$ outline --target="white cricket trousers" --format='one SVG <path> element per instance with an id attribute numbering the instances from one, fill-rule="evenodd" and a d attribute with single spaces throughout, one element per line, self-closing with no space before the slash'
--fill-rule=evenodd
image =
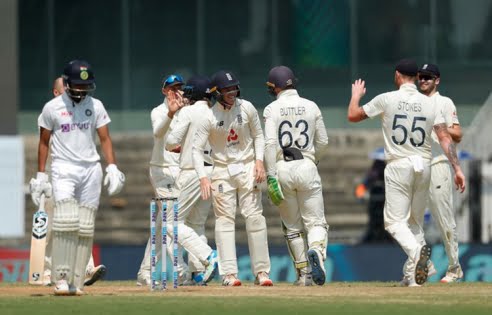
<path id="1" fill-rule="evenodd" d="M 55 203 L 67 199 L 73 199 L 77 200 L 79 206 L 86 206 L 97 209 L 99 205 L 102 185 L 102 177 L 103 175 L 100 163 L 87 163 L 75 164 L 62 161 L 53 161 L 51 167 L 52 171 L 51 175 L 52 177 L 53 197 Z"/>
<path id="2" fill-rule="evenodd" d="M 207 243 L 207 239 L 205 235 L 205 224 L 212 205 L 211 199 L 203 200 L 201 197 L 200 183 L 198 175 L 194 169 L 182 169 L 177 182 L 180 189 L 178 215 L 178 242 L 188 251 L 188 263 L 190 272 L 203 271 L 206 269 L 203 263 L 213 251 Z M 172 229 L 172 218 L 168 216 L 168 232 L 171 233 Z M 212 166 L 205 167 L 208 177 L 212 171 Z M 173 212 L 169 208 L 168 213 Z"/>
<path id="3" fill-rule="evenodd" d="M 408 157 L 388 162 L 384 172 L 385 184 L 385 195 L 384 220 L 385 228 L 401 246 L 413 263 L 424 241 L 423 222 L 424 214 L 428 196 L 430 180 L 430 161 L 423 158 L 423 169 L 420 173 L 415 171 L 412 162 Z"/>
<path id="4" fill-rule="evenodd" d="M 266 222 L 263 213 L 260 185 L 255 182 L 254 173 L 255 162 L 253 160 L 243 164 L 241 173 L 231 176 L 226 165 L 215 165 L 212 173 L 211 182 L 212 188 L 213 206 L 216 219 L 215 234 L 219 260 L 219 272 L 222 276 L 238 273 L 235 239 L 235 221 L 237 204 L 239 204 L 239 209 L 246 222 L 246 228 L 252 271 L 255 276 L 260 272 L 270 272 L 270 261 L 268 247 Z"/>
<path id="5" fill-rule="evenodd" d="M 287 162 L 282 160 L 277 162 L 278 178 L 285 198 L 279 206 L 280 214 L 285 230 L 285 234 L 288 235 L 295 233 L 306 233 L 308 245 L 309 249 L 318 248 L 326 259 L 327 234 L 328 226 L 325 219 L 321 180 L 316 166 L 313 161 L 306 159 L 301 159 Z"/>
<path id="6" fill-rule="evenodd" d="M 452 192 L 453 188 L 453 177 L 448 160 L 444 160 L 432 165 L 431 170 L 430 199 L 429 201 L 431 213 L 440 231 L 448 259 L 449 267 L 452 268 L 459 265 L 459 256 L 457 235 L 453 204 L 453 196 Z"/>

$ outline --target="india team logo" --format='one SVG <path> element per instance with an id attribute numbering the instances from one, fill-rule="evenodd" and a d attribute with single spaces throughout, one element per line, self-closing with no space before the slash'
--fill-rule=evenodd
<path id="1" fill-rule="evenodd" d="M 81 71 L 80 74 L 80 78 L 83 80 L 87 80 L 89 76 L 88 72 L 84 70 L 85 71 Z"/>

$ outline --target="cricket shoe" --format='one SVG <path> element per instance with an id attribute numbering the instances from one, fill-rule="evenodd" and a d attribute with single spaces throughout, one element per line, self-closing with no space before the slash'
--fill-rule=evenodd
<path id="1" fill-rule="evenodd" d="M 420 251 L 416 260 L 415 275 L 415 279 L 414 277 L 416 284 L 417 284 L 421 285 L 427 281 L 429 269 L 428 265 L 428 261 L 430 260 L 432 250 L 430 246 L 426 245 L 423 245 L 420 250 Z"/>
<path id="2" fill-rule="evenodd" d="M 399 281 L 399 286 L 404 287 L 408 287 L 413 282 L 415 285 L 412 286 L 417 286 L 417 285 L 413 279 L 413 278 L 414 277 L 406 275 L 408 276 L 404 276 L 400 282 Z M 437 274 L 437 270 L 436 270 L 434 265 L 432 261 L 430 259 L 428 262 L 428 278 L 436 274 Z"/>
<path id="3" fill-rule="evenodd" d="M 307 253 L 309 262 L 311 266 L 312 274 L 312 278 L 315 284 L 319 285 L 323 285 L 325 283 L 326 277 L 326 272 L 325 270 L 323 258 L 321 252 L 317 249 L 310 249 Z"/>
<path id="4" fill-rule="evenodd" d="M 254 283 L 255 285 L 266 286 L 273 286 L 273 282 L 272 281 L 269 277 L 268 273 L 264 272 L 259 272 L 257 275 L 257 276 Z"/>
<path id="5" fill-rule="evenodd" d="M 453 267 L 448 269 L 445 276 L 439 281 L 442 283 L 449 283 L 458 282 L 462 280 L 464 276 L 462 269 L 460 265 Z"/>
<path id="6" fill-rule="evenodd" d="M 78 288 L 72 285 L 69 285 L 67 281 L 65 280 L 58 280 L 55 285 L 54 292 L 55 296 L 79 296 L 84 294 L 84 292 Z"/>
<path id="7" fill-rule="evenodd" d="M 52 285 L 51 278 L 51 274 L 49 273 L 45 273 L 43 276 L 43 285 L 46 286 L 50 286 Z"/>
<path id="8" fill-rule="evenodd" d="M 293 284 L 295 286 L 312 286 L 313 281 L 312 280 L 312 274 L 310 273 L 303 273 L 305 274 L 300 274 L 298 278 Z"/>
<path id="9" fill-rule="evenodd" d="M 201 286 L 207 286 L 207 283 L 204 282 L 204 276 L 205 276 L 204 272 L 193 272 L 192 275 L 192 280 L 194 284 L 194 285 Z"/>
<path id="10" fill-rule="evenodd" d="M 65 280 L 60 280 L 55 283 L 54 294 L 57 296 L 66 296 L 70 295 L 70 289 L 67 281 Z"/>
<path id="11" fill-rule="evenodd" d="M 399 282 L 399 286 L 402 287 L 421 287 L 421 285 L 417 284 L 413 278 L 403 277 L 403 279 Z"/>
<path id="12" fill-rule="evenodd" d="M 228 274 L 223 278 L 223 282 L 222 285 L 225 286 L 241 286 L 241 281 L 235 276 L 237 275 L 232 274 Z"/>
<path id="13" fill-rule="evenodd" d="M 85 286 L 89 286 L 93 284 L 97 281 L 102 279 L 106 273 L 107 272 L 107 268 L 103 265 L 98 265 L 98 266 L 91 268 L 93 269 L 86 270 L 85 282 L 84 283 Z"/>
<path id="14" fill-rule="evenodd" d="M 216 271 L 218 267 L 218 255 L 216 250 L 212 250 L 212 252 L 207 259 L 208 263 L 208 264 L 204 273 L 203 280 L 204 284 L 209 282 L 214 278 Z"/>
<path id="15" fill-rule="evenodd" d="M 437 274 L 437 270 L 436 270 L 435 266 L 431 260 L 429 260 L 428 263 L 428 278 L 430 278 L 432 276 Z"/>
<path id="16" fill-rule="evenodd" d="M 136 281 L 137 286 L 145 286 L 150 287 L 151 285 L 151 279 L 150 275 L 145 275 L 139 274 L 137 278 L 137 283 Z M 156 285 L 158 285 L 158 281 L 155 281 Z"/>

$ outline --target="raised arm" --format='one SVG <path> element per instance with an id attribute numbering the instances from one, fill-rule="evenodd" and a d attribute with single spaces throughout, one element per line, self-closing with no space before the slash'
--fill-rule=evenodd
<path id="1" fill-rule="evenodd" d="M 151 112 L 151 121 L 152 125 L 153 133 L 155 137 L 160 138 L 164 136 L 168 130 L 170 126 L 172 120 L 176 112 L 183 106 L 183 102 L 182 98 L 178 92 L 169 91 L 167 95 L 167 102 L 168 106 L 167 110 L 159 111 L 155 109 Z"/>
<path id="2" fill-rule="evenodd" d="M 360 122 L 368 117 L 363 108 L 359 106 L 360 100 L 365 94 L 366 90 L 365 83 L 362 79 L 357 79 L 352 85 L 352 94 L 348 109 L 348 121 L 353 122 Z"/>
<path id="3" fill-rule="evenodd" d="M 180 146 L 182 142 L 188 131 L 191 121 L 189 117 L 188 112 L 184 111 L 184 108 L 180 113 L 175 122 L 171 131 L 168 135 L 166 141 L 166 150 L 171 151 L 175 149 Z"/>

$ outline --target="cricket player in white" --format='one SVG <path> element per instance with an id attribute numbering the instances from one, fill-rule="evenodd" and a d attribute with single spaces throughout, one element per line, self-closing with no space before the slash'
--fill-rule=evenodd
<path id="1" fill-rule="evenodd" d="M 444 283 L 456 282 L 463 278 L 463 272 L 459 260 L 458 244 L 455 218 L 454 213 L 451 179 L 452 175 L 449 162 L 438 142 L 436 134 L 432 132 L 432 146 L 433 158 L 431 162 L 430 200 L 430 210 L 439 228 L 449 262 L 446 274 L 440 281 Z M 441 95 L 437 90 L 440 83 L 440 72 L 438 66 L 433 64 L 424 64 L 420 69 L 418 75 L 419 88 L 422 93 L 428 96 L 441 108 L 449 134 L 455 143 L 459 143 L 462 137 L 462 133 L 457 114 L 456 106 L 450 98 Z"/>
<path id="2" fill-rule="evenodd" d="M 296 285 L 310 286 L 313 280 L 317 285 L 323 285 L 326 279 L 324 264 L 328 239 L 328 226 L 325 219 L 321 180 L 316 166 L 320 156 L 326 149 L 328 145 L 328 138 L 320 109 L 315 103 L 299 96 L 296 88 L 296 79 L 290 68 L 283 66 L 278 66 L 270 70 L 267 84 L 269 91 L 277 99 L 266 107 L 263 114 L 265 123 L 265 162 L 267 171 L 269 190 L 272 201 L 279 207 L 282 225 L 288 248 L 297 272 Z"/>
<path id="3" fill-rule="evenodd" d="M 93 257 L 91 252 L 90 258 L 88 264 L 86 268 L 85 277 L 85 281 L 84 285 L 89 286 L 101 279 L 105 275 L 106 271 L 106 266 L 102 265 L 95 266 Z M 49 220 L 46 249 L 45 256 L 45 264 L 43 280 L 44 285 L 52 285 L 51 274 L 51 265 L 52 261 L 51 257 L 52 249 L 52 235 L 51 231 L 52 227 L 52 220 Z M 62 77 L 58 77 L 53 84 L 53 96 L 56 97 L 63 94 L 65 90 L 63 79 Z M 54 208 L 53 198 L 47 198 L 45 202 L 45 209 L 47 212 L 49 218 L 53 218 Z"/>
<path id="4" fill-rule="evenodd" d="M 151 119 L 154 143 L 150 162 L 149 175 L 151 183 L 153 187 L 156 198 L 177 198 L 179 195 L 179 189 L 175 183 L 180 171 L 179 167 L 180 149 L 178 148 L 172 151 L 166 151 L 165 146 L 168 135 L 173 126 L 174 122 L 173 118 L 179 115 L 179 109 L 184 105 L 179 100 L 181 87 L 184 83 L 183 78 L 178 75 L 172 74 L 163 79 L 162 93 L 165 97 L 164 102 L 156 107 L 151 112 Z M 151 286 L 151 270 L 150 261 L 151 239 L 149 238 L 141 264 L 137 276 L 137 285 L 142 286 Z M 188 273 L 188 267 L 183 259 L 182 252 L 181 245 L 178 249 L 178 284 L 185 285 L 191 284 Z M 167 237 L 167 249 L 169 257 L 173 257 L 173 244 L 172 237 Z M 156 222 L 156 229 L 160 236 L 161 226 L 161 206 L 159 206 Z M 161 242 L 156 242 L 156 256 L 159 260 L 161 256 Z M 168 222 L 172 222 L 172 211 L 168 211 Z"/>
<path id="5" fill-rule="evenodd" d="M 207 116 L 200 122 L 193 145 L 193 163 L 200 179 L 201 194 L 203 199 L 209 199 L 212 190 L 213 204 L 216 218 L 215 235 L 219 259 L 219 272 L 223 279 L 223 286 L 238 286 L 242 284 L 237 275 L 238 271 L 235 243 L 235 220 L 237 203 L 246 222 L 246 229 L 253 273 L 256 277 L 255 284 L 263 286 L 269 286 L 274 285 L 269 278 L 270 266 L 270 261 L 268 249 L 266 224 L 263 214 L 259 184 L 265 180 L 265 173 L 263 164 L 264 144 L 263 134 L 257 111 L 251 103 L 243 99 L 239 99 L 239 82 L 230 71 L 219 71 L 214 74 L 212 92 L 217 101 Z M 214 167 L 210 180 L 204 166 L 204 152 L 206 146 L 208 140 L 212 149 L 211 155 Z"/>
<path id="6" fill-rule="evenodd" d="M 382 123 L 382 128 L 385 144 L 385 155 L 387 163 L 385 171 L 385 199 L 384 216 L 385 228 L 400 245 L 407 255 L 411 263 L 411 267 L 414 272 L 414 281 L 409 286 L 417 286 L 423 284 L 428 278 L 428 264 L 431 254 L 431 247 L 425 244 L 422 227 L 424 211 L 427 198 L 430 180 L 430 166 L 432 157 L 430 133 L 434 130 L 441 145 L 455 172 L 454 182 L 459 190 L 464 191 L 465 187 L 465 178 L 460 167 L 456 152 L 456 147 L 449 134 L 440 109 L 427 97 L 417 91 L 415 84 L 418 68 L 414 60 L 404 59 L 396 64 L 394 79 L 395 83 L 399 90 L 385 93 L 378 95 L 363 107 L 359 107 L 359 103 L 365 92 L 365 82 L 359 78 L 352 85 L 352 96 L 348 109 L 348 120 L 352 122 L 358 122 L 370 117 L 380 116 Z M 409 228 L 409 220 L 413 220 L 413 224 Z"/>
<path id="7" fill-rule="evenodd" d="M 45 169 L 49 149 L 51 146 L 53 195 L 56 203 L 52 227 L 53 235 L 53 270 L 55 286 L 55 295 L 78 295 L 83 294 L 85 271 L 92 249 L 96 214 L 101 191 L 102 169 L 99 162 L 100 158 L 96 150 L 95 135 L 98 134 L 104 156 L 108 164 L 104 181 L 108 185 L 108 194 L 113 195 L 122 190 L 126 178 L 117 168 L 108 126 L 110 119 L 102 103 L 88 94 L 95 89 L 95 79 L 91 66 L 84 60 L 73 60 L 65 67 L 63 76 L 65 87 L 65 93 L 55 98 L 46 104 L 38 121 L 40 128 L 40 139 L 38 151 L 38 176 L 29 183 L 33 200 L 38 203 L 41 194 L 51 189 Z"/>
<path id="8" fill-rule="evenodd" d="M 179 233 L 178 242 L 187 250 L 189 269 L 192 274 L 192 278 L 197 284 L 206 283 L 213 278 L 218 262 L 217 253 L 207 243 L 207 239 L 205 235 L 205 224 L 212 205 L 210 200 L 204 200 L 200 198 L 200 182 L 192 160 L 192 145 L 197 126 L 202 119 L 210 112 L 211 98 L 210 92 L 211 82 L 209 78 L 202 76 L 194 76 L 188 80 L 183 90 L 183 96 L 191 104 L 181 109 L 166 143 L 166 148 L 170 151 L 180 146 L 181 150 L 180 161 L 180 172 L 177 182 L 180 189 L 178 215 L 178 225 Z M 205 171 L 208 177 L 212 174 L 212 161 L 210 155 L 210 148 L 207 144 L 204 165 Z M 172 220 L 169 224 L 168 231 L 172 231 Z"/>

